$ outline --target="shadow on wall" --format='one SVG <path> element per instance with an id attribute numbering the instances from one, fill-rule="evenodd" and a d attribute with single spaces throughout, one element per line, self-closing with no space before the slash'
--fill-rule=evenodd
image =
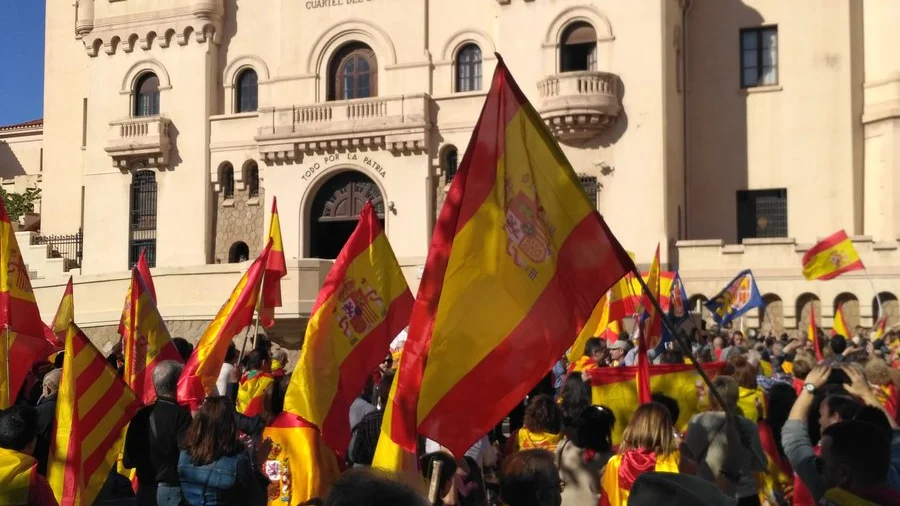
<path id="1" fill-rule="evenodd" d="M 25 175 L 26 173 L 21 163 L 16 155 L 6 142 L 0 142 L 0 178 L 12 178 L 19 175 Z"/>
<path id="2" fill-rule="evenodd" d="M 687 17 L 686 26 L 687 37 L 686 44 L 687 63 L 685 75 L 687 164 L 686 168 L 687 202 L 687 222 L 686 239 L 709 239 L 720 238 L 730 243 L 737 242 L 737 191 L 749 188 L 748 166 L 747 95 L 741 89 L 741 52 L 740 39 L 741 29 L 763 26 L 764 20 L 760 13 L 740 0 L 719 0 L 703 2 L 695 2 Z"/>

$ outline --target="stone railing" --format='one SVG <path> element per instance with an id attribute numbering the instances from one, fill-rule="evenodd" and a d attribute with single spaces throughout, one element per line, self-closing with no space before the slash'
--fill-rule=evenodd
<path id="1" fill-rule="evenodd" d="M 538 109 L 542 117 L 556 137 L 562 141 L 576 141 L 590 138 L 598 134 L 616 119 L 620 110 L 618 95 L 618 77 L 614 74 L 596 71 L 579 71 L 562 73 L 550 76 L 538 82 L 540 101 Z"/>
<path id="2" fill-rule="evenodd" d="M 309 153 L 331 149 L 378 148 L 399 152 L 406 151 L 420 151 L 426 149 L 427 134 L 431 127 L 430 96 L 422 94 L 387 97 L 382 97 L 330 102 L 312 105 L 270 108 L 262 108 L 259 112 L 260 127 L 257 136 L 261 156 L 270 161 L 290 159 L 303 153 Z"/>
<path id="3" fill-rule="evenodd" d="M 171 147 L 170 129 L 172 120 L 161 116 L 152 116 L 124 119 L 111 122 L 105 151 L 112 157 L 115 165 L 122 169 L 126 169 L 138 163 L 148 167 L 168 167 Z"/>

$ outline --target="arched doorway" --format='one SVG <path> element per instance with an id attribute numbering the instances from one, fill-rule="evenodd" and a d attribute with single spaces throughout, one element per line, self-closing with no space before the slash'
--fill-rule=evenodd
<path id="1" fill-rule="evenodd" d="M 325 182 L 315 195 L 310 212 L 310 258 L 335 259 L 357 225 L 359 214 L 368 200 L 372 202 L 382 226 L 384 226 L 384 204 L 383 197 L 377 185 L 365 175 L 356 171 L 347 171 L 336 175 Z"/>

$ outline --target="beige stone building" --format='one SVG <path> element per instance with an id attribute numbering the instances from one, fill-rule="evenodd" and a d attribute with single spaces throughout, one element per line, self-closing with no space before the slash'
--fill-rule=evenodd
<path id="1" fill-rule="evenodd" d="M 271 0 L 79 0 L 47 9 L 44 125 L 0 130 L 0 177 L 31 176 L 42 189 L 41 234 L 20 233 L 45 318 L 52 316 L 68 270 L 76 269 L 76 319 L 104 336 L 118 319 L 130 267 L 143 247 L 151 256 L 163 315 L 190 336 L 214 315 L 246 264 L 262 248 L 272 199 L 277 197 L 289 274 L 283 281 L 285 305 L 273 334 L 295 343 L 330 263 L 353 228 L 361 204 L 371 198 L 414 290 L 424 262 L 434 221 L 479 114 L 499 52 L 581 176 L 584 187 L 623 244 L 645 265 L 659 242 L 664 263 L 678 268 L 694 301 L 712 296 L 741 269 L 753 268 L 768 307 L 743 322 L 750 327 L 796 328 L 813 306 L 823 327 L 830 327 L 836 305 L 844 302 L 852 324 L 871 325 L 878 314 L 872 283 L 859 272 L 828 282 L 806 282 L 800 275 L 800 256 L 816 240 L 842 228 L 853 237 L 893 323 L 900 318 L 896 296 L 900 272 L 900 62 L 893 53 L 900 43 L 900 1 L 883 0 Z M 76 248 L 47 236 L 79 237 Z"/>

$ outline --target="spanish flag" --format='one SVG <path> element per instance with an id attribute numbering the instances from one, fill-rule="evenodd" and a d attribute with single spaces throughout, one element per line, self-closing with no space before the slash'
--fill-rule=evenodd
<path id="1" fill-rule="evenodd" d="M 816 244 L 805 253 L 802 259 L 804 277 L 808 280 L 829 280 L 850 271 L 861 270 L 865 268 L 856 250 L 844 230 L 841 230 Z"/>
<path id="2" fill-rule="evenodd" d="M 122 318 L 124 329 L 123 337 L 124 369 L 124 379 L 137 395 L 142 404 L 147 405 L 155 402 L 156 394 L 152 379 L 152 373 L 158 363 L 171 359 L 183 364 L 183 360 L 174 344 L 156 305 L 155 301 L 147 283 L 150 279 L 149 272 L 142 274 L 136 265 L 132 270 L 132 277 L 126 297 Z"/>
<path id="3" fill-rule="evenodd" d="M 394 401 L 400 376 L 398 363 L 397 372 L 394 376 L 385 409 L 378 442 L 372 464 L 373 468 L 379 469 L 390 472 L 412 474 L 417 472 L 417 466 L 416 453 L 407 450 L 398 445 L 392 436 L 394 429 L 392 425 L 394 406 Z M 400 361 L 404 360 L 401 353 Z"/>
<path id="4" fill-rule="evenodd" d="M 22 258 L 12 225 L 2 200 L 0 200 L 0 410 L 13 404 L 29 370 L 35 360 L 47 357 L 52 351 L 56 336 L 42 321 L 29 278 L 29 274 Z"/>
<path id="5" fill-rule="evenodd" d="M 215 385 L 229 345 L 237 334 L 250 324 L 258 301 L 263 273 L 272 244 L 272 240 L 241 278 L 229 298 L 205 331 L 188 361 L 178 383 L 178 403 L 189 405 L 192 410 L 196 410 L 202 401 L 215 390 Z"/>
<path id="6" fill-rule="evenodd" d="M 436 225 L 412 316 L 394 407 L 392 427 L 398 428 L 395 441 L 411 451 L 415 446 L 417 431 L 460 456 L 513 408 L 574 342 L 602 295 L 635 266 L 587 198 L 576 174 L 541 119 L 512 78 L 499 56 L 493 83 Z"/>
<path id="7" fill-rule="evenodd" d="M 875 325 L 871 332 L 871 338 L 874 340 L 883 338 L 886 330 L 887 319 L 887 315 L 883 315 L 882 317 L 877 320 Z"/>
<path id="8" fill-rule="evenodd" d="M 272 374 L 260 371 L 250 371 L 241 378 L 239 389 L 237 393 L 236 406 L 237 411 L 249 417 L 257 415 L 263 412 L 268 391 L 275 379 Z"/>
<path id="9" fill-rule="evenodd" d="M 66 360 L 63 368 L 58 395 L 56 417 L 48 464 L 48 480 L 61 506 L 92 505 L 106 481 L 113 466 L 124 437 L 124 429 L 134 415 L 140 404 L 135 394 L 75 324 L 71 324 L 67 331 L 65 348 Z"/>
<path id="10" fill-rule="evenodd" d="M 322 440 L 319 430 L 313 425 L 292 413 L 285 411 L 280 414 L 263 430 L 263 439 L 271 439 L 272 445 L 268 458 L 263 466 L 263 472 L 270 480 L 268 487 L 268 505 L 273 506 L 303 504 L 312 499 L 324 500 L 330 491 L 331 485 L 341 473 L 337 456 Z"/>
<path id="11" fill-rule="evenodd" d="M 807 331 L 807 338 L 814 343 L 816 357 L 818 361 L 822 361 L 823 357 L 818 336 L 817 327 L 815 320 L 814 307 L 810 304 L 809 321 Z"/>
<path id="12" fill-rule="evenodd" d="M 32 484 L 38 477 L 36 458 L 16 451 L 0 448 L 0 504 L 7 505 L 17 505 L 25 506 L 29 505 Z"/>
<path id="13" fill-rule="evenodd" d="M 287 273 L 286 262 L 284 252 L 276 198 L 273 197 L 268 240 L 272 245 L 265 268 L 262 294 L 259 311 L 260 321 L 265 328 L 271 327 L 274 323 L 274 308 L 282 306 L 281 289 L 281 280 Z"/>
<path id="14" fill-rule="evenodd" d="M 583 357 L 587 341 L 605 331 L 609 323 L 610 301 L 610 292 L 602 297 L 593 310 L 589 318 L 567 354 L 567 358 L 569 363 L 573 364 Z"/>
<path id="15" fill-rule="evenodd" d="M 138 260 L 133 269 L 137 270 L 150 296 L 151 300 L 156 304 L 158 301 L 148 262 L 147 262 L 144 249 L 142 249 Z M 119 322 L 118 333 L 121 337 L 125 335 L 125 320 L 126 314 L 124 310 Z"/>
<path id="16" fill-rule="evenodd" d="M 835 313 L 832 331 L 833 335 L 840 335 L 848 338 L 852 338 L 852 332 L 848 325 L 842 309 L 842 304 L 840 304 Z"/>
<path id="17" fill-rule="evenodd" d="M 610 310 L 609 308 L 610 316 L 613 320 L 618 320 L 627 317 L 633 317 L 637 311 L 639 302 L 638 295 L 642 293 L 639 282 L 636 291 L 633 282 L 637 282 L 632 273 L 628 273 L 627 275 L 618 281 L 608 293 Z"/>
<path id="18" fill-rule="evenodd" d="M 644 314 L 641 319 L 641 327 L 640 331 L 637 358 L 637 376 L 638 398 L 639 404 L 650 402 L 651 398 L 648 349 L 657 347 L 662 337 L 662 316 L 655 308 L 650 297 L 658 301 L 660 292 L 660 250 L 658 244 L 646 283 L 651 293 L 644 293 L 641 305 L 644 309 Z"/>
<path id="19" fill-rule="evenodd" d="M 344 246 L 328 274 L 314 306 L 306 330 L 303 348 L 285 397 L 285 409 L 321 428 L 323 438 L 330 447 L 340 454 L 344 454 L 350 439 L 348 412 L 350 405 L 363 389 L 367 378 L 378 366 L 388 352 L 393 339 L 408 325 L 413 298 L 397 260 L 371 204 L 367 202 L 361 212 L 357 227 Z"/>
<path id="20" fill-rule="evenodd" d="M 612 410 L 616 418 L 616 424 L 613 430 L 613 443 L 617 445 L 621 442 L 623 432 L 636 408 L 640 405 L 636 381 L 637 367 L 617 367 L 615 368 L 597 368 L 590 371 L 593 404 L 605 406 Z M 704 410 L 698 398 L 698 389 L 705 389 L 701 378 L 694 365 L 682 364 L 650 365 L 650 388 L 652 393 L 662 393 L 678 401 L 680 411 L 679 418 L 674 425 L 679 430 L 684 429 L 692 416 Z M 712 380 L 720 373 L 726 364 L 722 362 L 700 364 L 704 371 Z"/>
<path id="21" fill-rule="evenodd" d="M 73 284 L 73 278 L 70 276 L 53 321 L 52 330 L 57 339 L 56 344 L 60 350 L 64 345 L 66 332 L 70 323 L 74 322 L 74 307 Z"/>

